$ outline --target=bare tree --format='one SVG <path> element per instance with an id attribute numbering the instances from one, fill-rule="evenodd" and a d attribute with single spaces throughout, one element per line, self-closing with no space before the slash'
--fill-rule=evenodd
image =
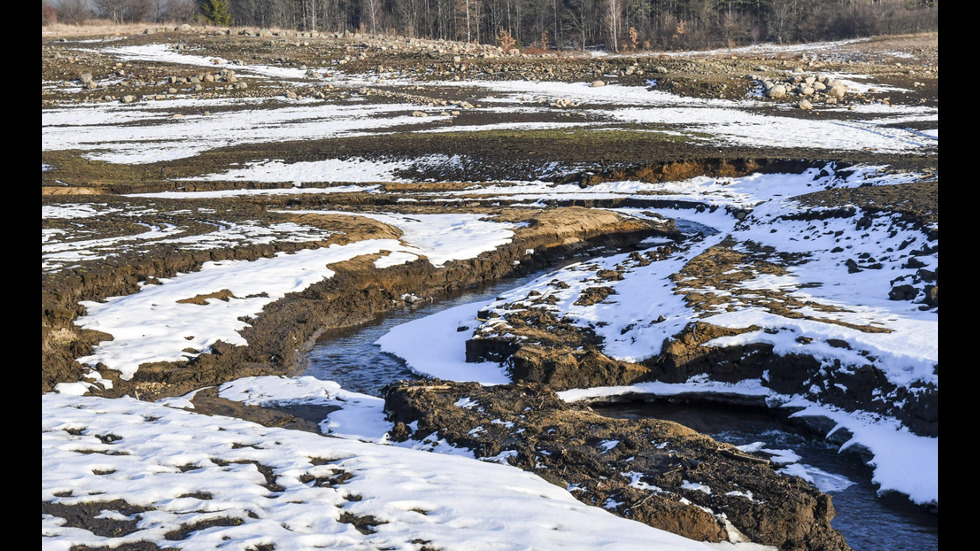
<path id="1" fill-rule="evenodd" d="M 42 0 L 42 26 L 50 25 L 57 23 L 58 15 L 58 10 L 53 4 L 52 0 Z"/>
<path id="2" fill-rule="evenodd" d="M 564 13 L 565 22 L 578 36 L 577 40 L 582 51 L 584 52 L 594 28 L 596 6 L 594 0 L 570 0 L 568 8 Z"/>
<path id="3" fill-rule="evenodd" d="M 303 16 L 304 23 L 306 30 L 313 31 L 317 30 L 317 0 L 302 0 Z"/>
<path id="4" fill-rule="evenodd" d="M 81 23 L 90 17 L 91 12 L 85 0 L 60 0 L 58 3 L 58 14 L 59 20 L 65 23 L 76 24 Z"/>
<path id="5" fill-rule="evenodd" d="M 100 17 L 109 18 L 115 23 L 119 23 L 122 22 L 125 14 L 126 0 L 92 0 Z"/>
<path id="6" fill-rule="evenodd" d="M 606 0 L 606 24 L 613 46 L 614 52 L 619 53 L 618 30 L 622 16 L 622 7 L 621 0 Z"/>
<path id="7" fill-rule="evenodd" d="M 792 20 L 795 16 L 796 8 L 796 0 L 772 0 L 770 4 L 770 29 L 776 40 L 780 43 L 789 38 L 788 33 Z"/>
<path id="8" fill-rule="evenodd" d="M 169 20 L 179 22 L 185 22 L 193 20 L 197 14 L 197 6 L 195 0 L 166 0 L 166 16 Z"/>
<path id="9" fill-rule="evenodd" d="M 364 18 L 370 26 L 372 35 L 377 37 L 377 27 L 382 14 L 381 11 L 381 0 L 362 0 L 362 11 Z"/>
<path id="10" fill-rule="evenodd" d="M 127 0 L 124 7 L 124 19 L 127 21 L 145 21 L 148 19 L 155 19 L 150 15 L 154 13 L 152 1 L 150 0 Z"/>

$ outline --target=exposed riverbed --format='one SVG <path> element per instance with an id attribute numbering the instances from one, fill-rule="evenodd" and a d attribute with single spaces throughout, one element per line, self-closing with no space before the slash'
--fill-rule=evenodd
<path id="1" fill-rule="evenodd" d="M 490 284 L 461 291 L 432 302 L 424 302 L 413 308 L 392 310 L 378 316 L 374 321 L 354 328 L 331 331 L 323 335 L 309 353 L 309 368 L 303 375 L 337 382 L 346 390 L 382 397 L 381 389 L 388 384 L 401 379 L 417 379 L 422 377 L 406 366 L 404 361 L 397 357 L 381 351 L 374 343 L 392 328 L 400 324 L 427 316 L 458 305 L 482 301 L 491 301 L 501 292 L 523 285 L 547 272 L 542 271 L 518 278 L 506 278 Z"/>
<path id="2" fill-rule="evenodd" d="M 680 404 L 664 401 L 655 403 L 617 404 L 607 406 L 593 405 L 593 409 L 604 415 L 620 418 L 660 418 L 678 422 L 721 441 L 741 446 L 762 442 L 767 450 L 786 450 L 800 457 L 795 466 L 804 466 L 818 488 L 832 496 L 837 515 L 832 524 L 856 551 L 923 551 L 938 549 L 938 515 L 911 504 L 902 496 L 887 495 L 879 498 L 871 481 L 871 471 L 857 456 L 838 453 L 837 447 L 806 435 L 798 434 L 781 422 L 774 413 L 762 408 L 737 407 L 703 404 Z M 520 278 L 509 278 L 480 288 L 467 290 L 414 308 L 389 311 L 367 324 L 355 328 L 331 332 L 321 337 L 310 353 L 306 375 L 339 383 L 344 389 L 381 397 L 383 386 L 398 380 L 421 378 L 399 358 L 383 352 L 374 343 L 394 326 L 462 304 L 494 300 L 499 294 L 527 283 L 544 273 L 539 272 Z M 706 231 L 710 228 L 691 226 L 688 230 Z"/>
<path id="3" fill-rule="evenodd" d="M 797 464 L 805 468 L 806 473 L 822 491 L 831 495 L 837 515 L 831 524 L 845 536 L 854 551 L 922 551 L 938 549 L 938 516 L 910 503 L 903 496 L 889 495 L 877 498 L 875 485 L 871 483 L 871 471 L 856 455 L 838 452 L 838 447 L 806 435 L 794 432 L 773 413 L 763 408 L 735 407 L 705 403 L 676 403 L 666 400 L 627 404 L 592 405 L 593 410 L 607 416 L 625 419 L 658 418 L 678 422 L 721 441 L 740 446 L 748 446 L 761 442 L 766 450 L 787 450 L 800 457 Z"/>

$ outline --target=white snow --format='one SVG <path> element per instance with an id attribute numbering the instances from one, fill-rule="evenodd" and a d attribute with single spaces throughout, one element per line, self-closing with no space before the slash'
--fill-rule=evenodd
<path id="1" fill-rule="evenodd" d="M 813 484 L 821 491 L 825 493 L 832 493 L 839 492 L 854 484 L 854 482 L 849 480 L 845 477 L 832 473 L 827 472 L 823 470 L 806 464 L 794 463 L 781 469 L 777 472 L 793 476 L 797 476 Z"/>
<path id="2" fill-rule="evenodd" d="M 517 468 L 458 457 L 263 426 L 222 416 L 207 416 L 129 398 L 109 399 L 50 394 L 42 395 L 42 500 L 66 506 L 95 501 L 107 502 L 104 518 L 121 518 L 108 502 L 119 500 L 145 509 L 131 518 L 140 520 L 131 534 L 111 538 L 66 525 L 61 517 L 42 514 L 44 549 L 69 549 L 78 545 L 101 546 L 147 541 L 189 549 L 244 548 L 275 543 L 276 550 L 331 549 L 415 549 L 413 539 L 444 549 L 500 550 L 505 549 L 653 549 L 692 550 L 712 548 L 583 504 L 562 489 Z M 165 537 L 179 526 L 215 521 L 212 528 L 196 530 L 177 542 Z M 362 534 L 343 515 L 375 518 L 374 533 Z M 340 483 L 318 485 L 315 480 L 332 478 Z M 271 489 L 258 466 L 270 473 Z"/>
<path id="3" fill-rule="evenodd" d="M 430 125 L 449 118 L 436 113 L 424 118 L 411 116 L 411 112 L 421 108 L 412 104 L 348 105 L 316 103 L 305 101 L 299 104 L 284 101 L 257 109 L 254 101 L 239 102 L 238 109 L 172 119 L 173 110 L 193 105 L 202 108 L 218 100 L 192 100 L 176 99 L 132 104 L 109 103 L 76 105 L 69 108 L 47 109 L 42 111 L 42 151 L 77 149 L 88 151 L 86 158 L 115 163 L 139 164 L 188 158 L 216 148 L 252 143 L 272 143 L 367 135 L 395 126 Z M 140 121 L 140 126 L 129 126 L 136 120 Z"/>
<path id="4" fill-rule="evenodd" d="M 302 214 L 314 214 L 356 216 L 370 218 L 396 227 L 404 233 L 401 238 L 409 247 L 402 246 L 398 250 L 404 253 L 426 256 L 434 266 L 439 267 L 452 260 L 473 258 L 484 252 L 490 251 L 511 241 L 516 224 L 486 220 L 483 215 L 462 213 L 456 214 L 417 214 L 381 213 L 316 210 L 294 210 L 292 211 L 278 211 Z M 408 259 L 404 255 L 391 260 Z M 389 265 L 386 260 L 382 265 Z"/>
<path id="5" fill-rule="evenodd" d="M 249 261 L 206 262 L 199 271 L 160 280 L 160 284 L 144 285 L 137 294 L 111 298 L 104 302 L 82 302 L 88 313 L 75 321 L 79 327 L 110 333 L 114 339 L 99 344 L 92 355 L 79 358 L 80 363 L 95 366 L 102 362 L 107 368 L 120 371 L 122 379 L 131 379 L 141 363 L 160 361 L 182 361 L 208 351 L 217 340 L 236 345 L 248 344 L 239 331 L 250 325 L 238 318 L 258 315 L 265 305 L 334 275 L 326 265 L 385 250 L 395 250 L 400 247 L 398 241 L 381 239 L 298 251 L 292 254 L 280 253 L 273 257 Z M 204 305 L 178 302 L 224 290 L 230 291 L 234 296 L 225 300 L 210 297 Z"/>
<path id="6" fill-rule="evenodd" d="M 141 222 L 136 223 L 147 228 L 145 232 L 106 238 L 86 239 L 70 239 L 70 237 L 83 237 L 84 230 L 80 230 L 77 235 L 65 236 L 63 231 L 59 231 L 59 239 L 55 240 L 50 232 L 42 234 L 42 271 L 56 271 L 74 263 L 116 255 L 123 251 L 144 250 L 147 245 L 173 245 L 184 250 L 204 250 L 225 248 L 238 244 L 263 244 L 277 242 L 314 242 L 324 240 L 334 233 L 313 227 L 289 222 L 261 225 L 250 220 L 242 223 L 222 222 L 211 232 L 193 235 L 182 235 L 186 229 L 170 224 L 151 226 Z M 96 216 L 92 213 L 86 216 Z"/>
<path id="7" fill-rule="evenodd" d="M 476 126 L 445 125 L 452 118 L 430 108 L 406 104 L 376 105 L 361 103 L 342 105 L 313 100 L 288 100 L 280 98 L 257 109 L 257 99 L 196 99 L 176 98 L 131 104 L 109 103 L 76 105 L 42 110 L 42 151 L 84 149 L 88 158 L 118 163 L 144 163 L 185 158 L 214 148 L 249 143 L 268 143 L 376 134 L 397 125 L 401 131 L 437 132 L 512 129 L 596 127 L 598 121 L 519 122 L 503 120 Z M 751 100 L 691 99 L 652 89 L 611 84 L 594 88 L 585 83 L 462 80 L 424 83 L 428 86 L 484 88 L 494 95 L 480 101 L 502 105 L 486 108 L 502 115 L 551 110 L 546 102 L 564 98 L 586 105 L 602 104 L 603 109 L 584 108 L 580 111 L 608 123 L 648 123 L 656 125 L 652 130 L 685 137 L 692 142 L 721 141 L 735 145 L 826 148 L 859 150 L 866 149 L 898 153 L 933 149 L 938 145 L 938 136 L 889 126 L 895 115 L 904 115 L 903 121 L 937 121 L 937 109 L 919 106 L 890 108 L 888 117 L 863 119 L 826 117 L 801 119 L 753 112 L 761 103 Z M 228 67 L 226 60 L 175 52 L 161 44 L 113 48 L 104 51 L 124 59 L 153 60 L 211 67 Z M 310 82 L 303 70 L 247 64 L 232 66 L 237 73 L 261 78 L 274 77 Z M 235 105 L 240 108 L 173 119 L 173 110 L 192 106 L 204 110 L 210 105 Z M 333 80 L 353 87 L 372 83 L 364 78 L 341 75 Z M 420 83 L 411 79 L 386 79 L 385 86 L 413 86 Z M 874 85 L 855 81 L 862 75 L 840 75 L 850 77 L 853 87 Z M 412 111 L 430 111 L 427 117 L 413 117 Z M 780 128 L 778 140 L 773 137 L 773 127 Z M 244 176 L 244 172 L 232 172 L 231 177 Z"/>
<path id="8" fill-rule="evenodd" d="M 308 194 L 354 193 L 363 192 L 372 192 L 379 188 L 375 185 L 334 185 L 323 187 L 262 188 L 252 188 L 198 191 L 171 191 L 138 193 L 126 194 L 127 197 L 139 197 L 179 199 L 223 198 L 256 195 L 285 195 Z"/>
<path id="9" fill-rule="evenodd" d="M 417 163 L 428 164 L 448 161 L 448 156 L 432 155 L 421 159 L 394 161 L 373 161 L 361 158 L 345 159 L 329 159 L 314 161 L 287 163 L 281 160 L 271 160 L 249 163 L 244 167 L 199 177 L 178 179 L 181 181 L 231 181 L 238 180 L 262 182 L 291 182 L 297 185 L 316 182 L 335 182 L 354 183 L 377 182 L 405 182 L 409 180 L 396 177 L 394 173 Z"/>
<path id="10" fill-rule="evenodd" d="M 312 405 L 339 409 L 328 414 L 318 421 L 321 432 L 328 435 L 378 443 L 386 441 L 387 433 L 391 425 L 385 419 L 384 400 L 377 397 L 344 390 L 335 382 L 321 380 L 308 376 L 290 378 L 266 376 L 241 378 L 222 385 L 219 390 L 220 397 L 250 405 L 273 407 L 280 405 Z"/>
<path id="11" fill-rule="evenodd" d="M 493 362 L 469 363 L 465 361 L 465 342 L 472 333 L 456 330 L 463 325 L 475 326 L 473 319 L 481 304 L 464 304 L 408 323 L 397 326 L 377 341 L 382 351 L 395 354 L 403 359 L 412 370 L 431 377 L 459 381 L 474 381 L 486 384 L 504 384 L 511 381 L 503 367 Z"/>

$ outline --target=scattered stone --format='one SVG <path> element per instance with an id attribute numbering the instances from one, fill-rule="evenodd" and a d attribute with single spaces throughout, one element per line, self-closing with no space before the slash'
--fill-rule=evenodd
<path id="1" fill-rule="evenodd" d="M 590 85 L 590 87 L 601 87 L 606 85 L 605 81 L 599 80 L 594 80 Z"/>

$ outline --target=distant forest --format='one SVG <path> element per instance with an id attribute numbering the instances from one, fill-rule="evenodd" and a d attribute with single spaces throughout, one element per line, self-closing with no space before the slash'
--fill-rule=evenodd
<path id="1" fill-rule="evenodd" d="M 509 45 L 522 50 L 562 50 L 598 47 L 618 51 L 696 49 L 740 46 L 763 42 L 787 43 L 832 40 L 878 35 L 938 31 L 938 0 L 42 0 L 42 25 L 53 23 L 80 23 L 96 18 L 126 23 L 202 22 L 222 26 L 291 29 L 302 31 L 352 32 Z"/>

